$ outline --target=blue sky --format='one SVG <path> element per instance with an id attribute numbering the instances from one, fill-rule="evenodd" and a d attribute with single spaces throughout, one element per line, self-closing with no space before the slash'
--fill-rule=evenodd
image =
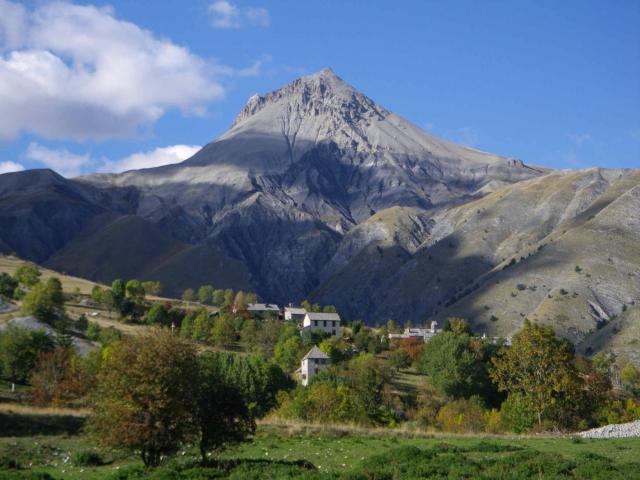
<path id="1" fill-rule="evenodd" d="M 49 166 L 68 176 L 99 170 L 112 171 L 177 161 L 223 133 L 251 94 L 268 92 L 298 77 L 329 66 L 344 79 L 382 105 L 439 136 L 480 149 L 555 168 L 640 167 L 640 1 L 377 1 L 260 1 L 198 0 L 188 2 L 151 0 L 61 3 L 0 1 L 0 136 L 0 170 Z"/>

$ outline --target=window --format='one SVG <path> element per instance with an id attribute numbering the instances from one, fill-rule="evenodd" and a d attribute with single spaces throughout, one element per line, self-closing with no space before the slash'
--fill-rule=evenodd
<path id="1" fill-rule="evenodd" d="M 313 322 L 313 326 L 317 326 L 318 324 L 318 323 L 315 319 Z"/>
<path id="2" fill-rule="evenodd" d="M 334 328 L 332 331 L 333 336 L 334 335 L 336 335 L 336 331 Z"/>
<path id="3" fill-rule="evenodd" d="M 326 327 L 327 325 L 327 321 L 325 321 L 327 320 L 323 321 L 323 326 Z"/>

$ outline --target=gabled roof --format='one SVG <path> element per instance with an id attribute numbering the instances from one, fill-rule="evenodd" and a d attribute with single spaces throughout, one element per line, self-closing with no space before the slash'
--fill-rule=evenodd
<path id="1" fill-rule="evenodd" d="M 330 357 L 322 351 L 316 346 L 314 346 L 303 358 L 302 360 L 311 359 L 329 359 Z"/>
<path id="2" fill-rule="evenodd" d="M 256 303 L 252 303 L 254 304 L 248 304 L 247 306 L 247 310 L 250 311 L 277 311 L 281 310 L 279 309 L 278 305 L 272 304 Z"/>
<path id="3" fill-rule="evenodd" d="M 307 312 L 308 317 L 309 316 L 310 320 L 334 320 L 341 321 L 340 317 L 337 313 L 333 313 L 311 312 Z"/>
<path id="4" fill-rule="evenodd" d="M 305 308 L 299 307 L 285 307 L 285 312 L 288 312 L 292 314 L 299 315 L 303 315 L 307 313 Z"/>

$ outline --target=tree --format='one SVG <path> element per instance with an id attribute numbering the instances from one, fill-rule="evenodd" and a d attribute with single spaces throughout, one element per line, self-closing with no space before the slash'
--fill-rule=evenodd
<path id="1" fill-rule="evenodd" d="M 307 312 L 311 312 L 311 305 L 309 301 L 305 299 L 301 303 L 301 307 L 305 309 Z"/>
<path id="2" fill-rule="evenodd" d="M 302 343 L 306 346 L 319 345 L 324 339 L 330 335 L 320 328 L 314 328 L 310 329 L 306 329 L 303 333 L 302 338 Z"/>
<path id="3" fill-rule="evenodd" d="M 447 331 L 439 334 L 432 338 L 424 347 L 417 368 L 423 373 L 430 376 L 432 384 L 443 393 L 456 398 L 463 397 L 467 398 L 475 394 L 479 394 L 485 397 L 491 396 L 488 390 L 493 390 L 482 361 L 482 350 L 473 347 L 472 338 L 466 334 L 457 334 L 452 331 Z"/>
<path id="4" fill-rule="evenodd" d="M 197 296 L 200 303 L 207 304 L 211 304 L 213 301 L 213 296 L 214 288 L 210 285 L 202 285 L 198 290 Z"/>
<path id="5" fill-rule="evenodd" d="M 247 305 L 246 296 L 244 292 L 239 290 L 236 294 L 233 302 L 237 309 L 238 310 L 243 310 L 245 309 Z"/>
<path id="6" fill-rule="evenodd" d="M 322 310 L 325 313 L 336 313 L 337 311 L 336 307 L 333 305 L 325 305 Z"/>
<path id="7" fill-rule="evenodd" d="M 199 384 L 197 400 L 196 420 L 200 434 L 199 448 L 202 464 L 206 464 L 208 450 L 219 451 L 228 443 L 245 441 L 246 437 L 255 433 L 255 422 L 243 399 L 239 388 L 234 385 L 227 383 L 221 374 L 216 357 L 202 356 L 199 360 Z"/>
<path id="8" fill-rule="evenodd" d="M 121 279 L 115 279 L 112 283 L 111 287 L 111 291 L 113 296 L 113 302 L 114 306 L 117 310 L 121 309 L 125 299 L 126 295 L 126 286 L 125 282 Z"/>
<path id="9" fill-rule="evenodd" d="M 87 328 L 88 328 L 89 324 L 87 317 L 83 312 L 76 321 L 75 326 L 78 330 L 82 332 L 86 332 Z"/>
<path id="10" fill-rule="evenodd" d="M 234 297 L 234 292 L 233 290 L 229 288 L 224 291 L 223 298 L 223 304 L 226 305 L 230 305 L 233 303 Z"/>
<path id="11" fill-rule="evenodd" d="M 192 302 L 195 300 L 196 296 L 195 291 L 191 288 L 187 288 L 184 292 L 183 291 L 182 298 L 185 302 Z"/>
<path id="12" fill-rule="evenodd" d="M 224 302 L 224 297 L 225 293 L 224 290 L 220 289 L 216 289 L 213 293 L 212 298 L 212 303 L 217 306 L 222 306 Z"/>
<path id="13" fill-rule="evenodd" d="M 0 296 L 8 299 L 13 298 L 14 291 L 18 288 L 18 281 L 3 271 L 0 275 Z"/>
<path id="14" fill-rule="evenodd" d="M 198 387 L 200 380 L 195 346 L 165 330 L 157 330 L 145 334 L 129 337 L 111 346 L 99 376 L 95 398 L 94 412 L 89 421 L 89 429 L 100 443 L 113 447 L 122 447 L 139 452 L 146 467 L 159 465 L 162 456 L 173 453 L 184 441 L 188 440 L 194 430 L 194 413 L 198 408 Z"/>
<path id="15" fill-rule="evenodd" d="M 640 392 L 640 371 L 633 363 L 627 362 L 623 368 L 620 374 L 620 379 L 624 387 L 631 393 L 636 394 Z"/>
<path id="16" fill-rule="evenodd" d="M 101 360 L 99 352 L 90 352 L 84 360 L 78 357 L 72 347 L 64 347 L 60 346 L 52 351 L 41 353 L 36 366 L 30 378 L 31 389 L 30 394 L 31 399 L 36 405 L 45 406 L 52 404 L 56 406 L 65 405 L 72 401 L 82 398 L 90 392 L 94 385 L 97 370 Z"/>
<path id="17" fill-rule="evenodd" d="M 206 310 L 207 309 L 200 309 L 195 316 L 191 329 L 192 337 L 194 339 L 202 341 L 206 341 L 210 340 L 211 333 L 213 326 L 213 321 Z"/>
<path id="18" fill-rule="evenodd" d="M 303 345 L 299 335 L 295 335 L 279 340 L 274 349 L 274 360 L 286 371 L 293 371 L 299 364 L 302 354 Z"/>
<path id="19" fill-rule="evenodd" d="M 612 371 L 615 366 L 616 356 L 611 352 L 606 352 L 602 351 L 593 356 L 592 360 L 594 369 L 601 374 L 606 376 L 610 378 Z"/>
<path id="20" fill-rule="evenodd" d="M 91 295 L 92 299 L 98 304 L 102 304 L 104 300 L 104 289 L 97 285 L 96 285 L 92 288 Z"/>
<path id="21" fill-rule="evenodd" d="M 64 297 L 60 281 L 56 278 L 50 278 L 44 283 L 40 282 L 34 285 L 28 293 L 24 297 L 22 305 L 22 312 L 26 315 L 30 315 L 45 323 L 53 325 L 57 319 L 60 319 L 64 314 Z"/>
<path id="22" fill-rule="evenodd" d="M 144 281 L 146 282 L 142 282 L 142 286 L 147 294 L 151 295 L 156 296 L 160 295 L 162 293 L 163 287 L 160 281 Z"/>
<path id="23" fill-rule="evenodd" d="M 42 330 L 31 331 L 11 325 L 0 333 L 0 374 L 4 377 L 12 381 L 19 383 L 24 383 L 29 377 L 35 365 L 40 354 L 46 352 L 53 350 L 55 343 L 52 337 Z"/>
<path id="24" fill-rule="evenodd" d="M 402 369 L 409 368 L 411 365 L 411 359 L 407 351 L 403 349 L 399 349 L 392 352 L 389 356 L 389 361 L 390 365 L 398 371 Z"/>
<path id="25" fill-rule="evenodd" d="M 241 355 L 231 352 L 207 352 L 202 355 L 202 362 L 210 362 L 212 372 L 226 384 L 236 386 L 239 390 L 242 398 L 252 415 L 259 418 L 263 416 L 277 404 L 276 396 L 279 391 L 292 388 L 292 382 L 279 366 L 260 357 L 252 355 Z"/>
<path id="26" fill-rule="evenodd" d="M 14 273 L 14 279 L 22 285 L 26 287 L 32 287 L 37 284 L 40 280 L 41 273 L 37 267 L 37 266 L 32 263 L 22 263 L 16 270 Z"/>
<path id="27" fill-rule="evenodd" d="M 448 325 L 448 330 L 449 330 L 457 334 L 464 334 L 471 335 L 471 330 L 469 324 L 465 319 L 454 317 L 450 317 L 445 320 L 445 325 Z"/>
<path id="28" fill-rule="evenodd" d="M 127 296 L 136 304 L 141 304 L 144 300 L 146 292 L 140 281 L 133 279 L 127 282 L 125 288 Z"/>
<path id="29" fill-rule="evenodd" d="M 526 321 L 522 330 L 513 337 L 511 348 L 503 347 L 497 357 L 493 359 L 493 367 L 489 374 L 500 390 L 512 395 L 519 395 L 521 401 L 535 416 L 540 427 L 544 419 L 555 420 L 564 409 L 571 410 L 577 402 L 575 398 L 582 389 L 582 384 L 573 363 L 575 355 L 573 347 L 568 340 L 556 338 L 552 328 L 538 325 Z"/>
<path id="30" fill-rule="evenodd" d="M 149 310 L 146 315 L 145 320 L 146 323 L 151 325 L 168 326 L 170 322 L 168 312 L 164 306 L 164 305 L 158 303 L 154 303 Z"/>
<path id="31" fill-rule="evenodd" d="M 237 339 L 237 334 L 232 320 L 224 315 L 220 315 L 213 321 L 213 326 L 210 331 L 210 338 L 214 344 L 227 349 L 233 346 Z"/>

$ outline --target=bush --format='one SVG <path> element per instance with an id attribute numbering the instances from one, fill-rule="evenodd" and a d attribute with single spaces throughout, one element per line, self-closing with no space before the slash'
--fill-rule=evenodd
<path id="1" fill-rule="evenodd" d="M 16 470 L 21 468 L 21 467 L 17 459 L 13 457 L 6 455 L 2 455 L 4 456 L 0 456 L 0 470 L 5 470 L 14 469 Z"/>
<path id="2" fill-rule="evenodd" d="M 500 413 L 501 417 L 501 424 L 503 429 L 517 433 L 521 433 L 531 430 L 536 421 L 536 417 L 535 413 L 529 410 L 523 398 L 516 394 L 511 394 L 502 404 Z"/>
<path id="3" fill-rule="evenodd" d="M 481 405 L 475 400 L 460 399 L 448 403 L 441 408 L 436 418 L 438 426 L 444 431 L 453 433 L 476 432 L 484 431 L 485 427 L 485 413 Z"/>
<path id="4" fill-rule="evenodd" d="M 95 467 L 100 466 L 105 464 L 104 460 L 99 453 L 91 450 L 78 451 L 73 457 L 72 460 L 73 465 L 79 467 Z"/>

